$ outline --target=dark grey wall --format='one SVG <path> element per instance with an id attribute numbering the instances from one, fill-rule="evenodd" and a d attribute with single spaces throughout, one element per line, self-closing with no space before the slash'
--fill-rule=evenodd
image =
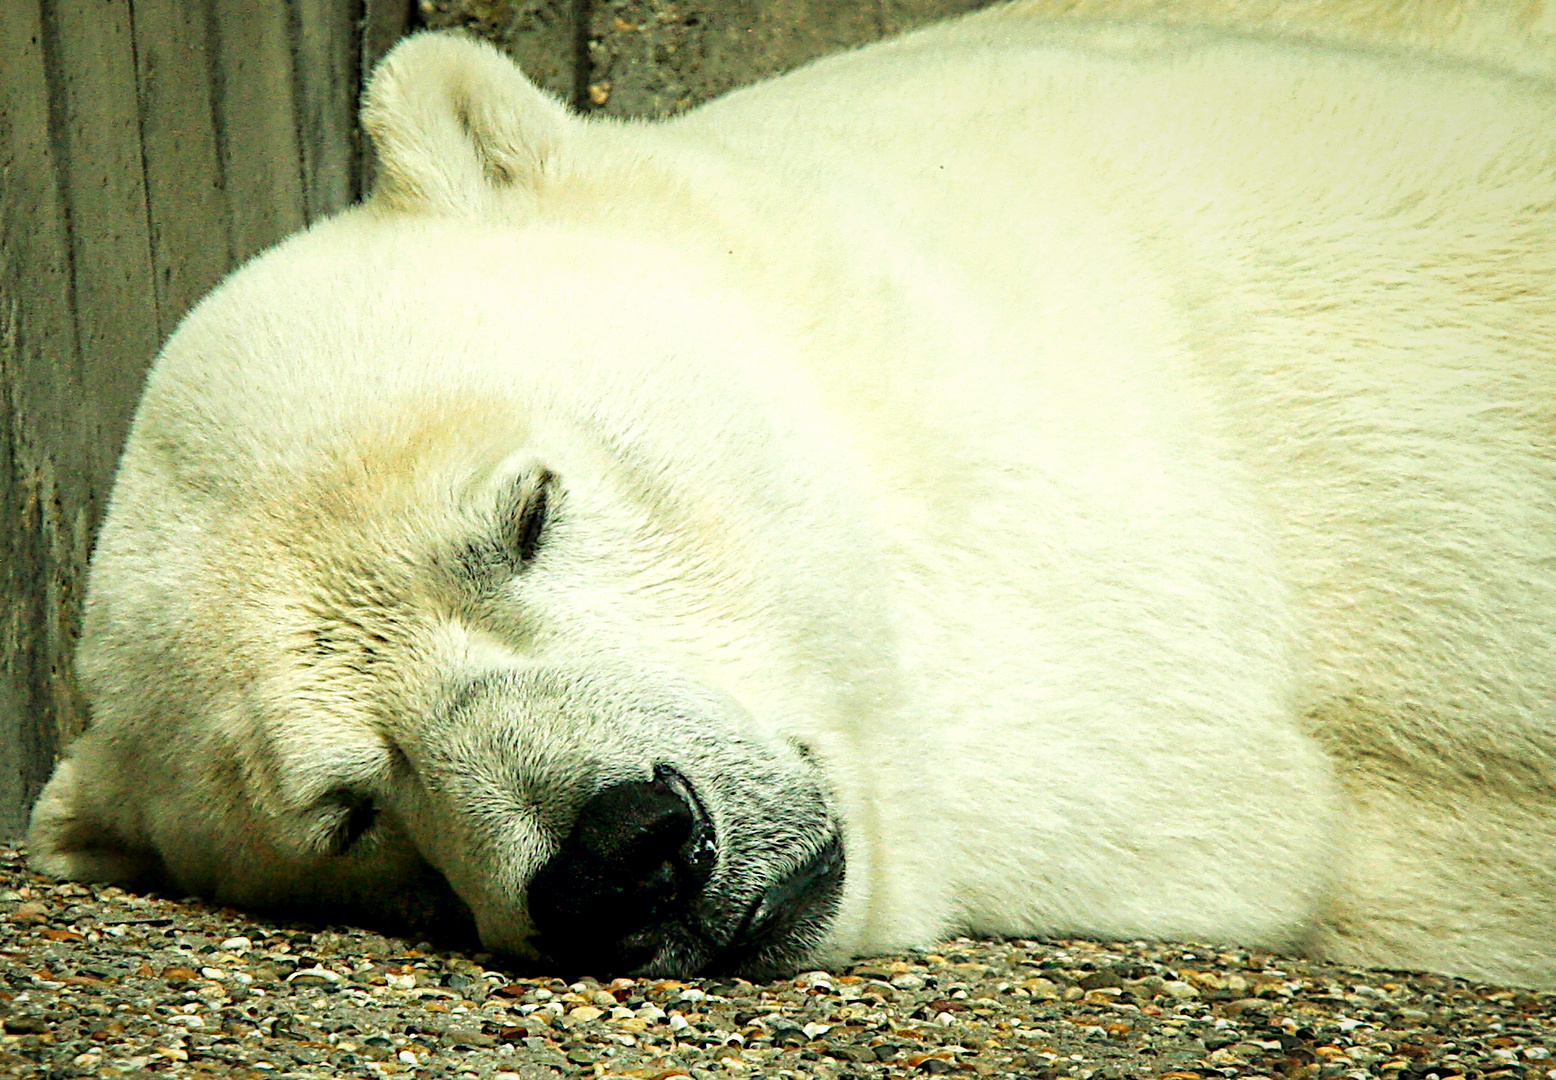
<path id="1" fill-rule="evenodd" d="M 993 0 L 421 0 L 419 9 L 426 25 L 436 27 L 462 26 L 505 47 L 533 80 L 570 101 L 577 109 L 626 116 L 660 116 L 682 110 L 738 86 L 791 69 L 824 54 L 859 45 L 933 21 L 990 5 Z"/>
<path id="2" fill-rule="evenodd" d="M 232 267 L 297 229 L 358 197 L 370 170 L 354 120 L 365 71 L 411 23 L 466 27 L 505 46 L 535 80 L 583 109 L 622 115 L 663 115 L 821 55 L 989 3 L 985 0 L 420 0 L 231 0 L 9 0 L 0 23 L 0 837 L 16 836 L 62 745 L 86 725 L 86 711 L 71 669 L 89 553 L 145 371 L 161 342 L 186 311 Z"/>

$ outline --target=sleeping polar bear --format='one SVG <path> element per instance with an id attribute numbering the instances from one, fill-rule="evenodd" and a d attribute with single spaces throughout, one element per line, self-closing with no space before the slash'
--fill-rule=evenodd
<path id="1" fill-rule="evenodd" d="M 580 971 L 770 975 L 955 933 L 1210 939 L 1537 985 L 1556 985 L 1556 96 L 1516 18 L 1378 30 L 1375 46 L 1331 45 L 1264 4 L 1289 35 L 1036 15 L 1032 5 L 984 14 L 821 63 L 660 125 L 572 117 L 485 45 L 431 34 L 402 43 L 374 77 L 365 109 L 382 176 L 370 201 L 285 243 L 235 274 L 184 322 L 152 371 L 96 552 L 80 663 L 95 716 L 38 801 L 30 837 L 37 868 L 77 880 L 162 880 L 239 905 L 333 906 L 368 917 L 467 908 L 487 947 Z M 1435 33 L 1439 55 L 1414 59 L 1404 44 Z"/>

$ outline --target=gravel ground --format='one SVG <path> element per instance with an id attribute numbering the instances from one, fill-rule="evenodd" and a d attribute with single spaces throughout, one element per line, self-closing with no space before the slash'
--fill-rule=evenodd
<path id="1" fill-rule="evenodd" d="M 20 851 L 0 848 L 0 1076 L 355 1076 L 551 1078 L 899 1077 L 944 1074 L 1062 1078 L 1160 1077 L 1169 1080 L 1248 1076 L 1406 1080 L 1455 1077 L 1556 1080 L 1556 996 L 1417 974 L 1359 971 L 1232 948 L 1188 944 L 954 940 L 931 952 L 884 957 L 766 985 L 727 980 L 574 982 L 507 967 L 499 959 L 349 929 L 270 921 L 196 902 L 46 881 L 27 872 Z"/>

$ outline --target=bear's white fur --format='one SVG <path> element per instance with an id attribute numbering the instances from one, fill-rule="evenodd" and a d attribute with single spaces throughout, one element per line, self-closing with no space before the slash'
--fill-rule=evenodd
<path id="1" fill-rule="evenodd" d="M 592 789 L 685 759 L 727 841 L 715 885 L 743 898 L 794 867 L 827 827 L 842 830 L 847 881 L 826 932 L 803 942 L 808 963 L 925 943 L 950 932 L 1231 940 L 1370 964 L 1556 986 L 1556 108 L 1547 17 L 1533 5 L 1024 3 L 815 64 L 661 124 L 571 117 L 485 45 L 429 34 L 402 43 L 374 77 L 364 117 L 382 159 L 372 200 L 277 247 L 228 279 L 177 331 L 151 375 L 96 553 L 80 663 L 95 718 L 38 802 L 31 835 L 36 866 L 58 877 L 123 880 L 153 872 L 231 902 L 395 905 L 416 881 L 447 878 L 493 948 L 526 949 L 525 887 Z M 502 554 L 506 492 L 555 479 L 557 508 L 531 565 Z M 336 844 L 356 798 L 379 809 L 361 844 Z"/>

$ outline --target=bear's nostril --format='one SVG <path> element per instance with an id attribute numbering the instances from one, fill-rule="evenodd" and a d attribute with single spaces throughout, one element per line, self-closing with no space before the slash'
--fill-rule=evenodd
<path id="1" fill-rule="evenodd" d="M 653 876 L 658 868 L 668 865 L 669 859 L 689 837 L 694 821 L 689 805 L 658 779 L 652 782 L 620 784 L 603 790 L 585 805 L 567 842 L 573 857 L 581 865 L 590 864 L 605 879 L 622 883 Z"/>
<path id="2" fill-rule="evenodd" d="M 702 890 L 713 870 L 716 852 L 712 827 L 689 781 L 671 766 L 658 765 L 653 780 L 621 783 L 600 790 L 585 804 L 560 850 L 539 870 L 528 888 L 530 917 L 547 951 L 555 958 L 598 967 L 626 968 L 651 958 L 658 935 L 638 932 L 680 914 Z"/>

